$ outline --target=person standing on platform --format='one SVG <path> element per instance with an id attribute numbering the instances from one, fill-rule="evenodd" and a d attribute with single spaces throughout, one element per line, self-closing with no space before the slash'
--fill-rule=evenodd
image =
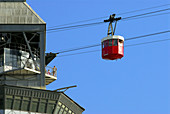
<path id="1" fill-rule="evenodd" d="M 48 70 L 47 74 L 50 75 L 51 75 L 50 70 Z"/>
<path id="2" fill-rule="evenodd" d="M 53 70 L 53 77 L 56 73 L 57 69 L 54 65 Z"/>

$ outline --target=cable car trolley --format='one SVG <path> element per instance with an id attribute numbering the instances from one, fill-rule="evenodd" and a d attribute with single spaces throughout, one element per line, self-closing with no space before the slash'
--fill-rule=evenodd
<path id="1" fill-rule="evenodd" d="M 102 58 L 108 60 L 114 60 L 121 59 L 124 55 L 124 39 L 123 37 L 118 35 L 114 35 L 116 27 L 117 21 L 121 19 L 121 17 L 117 18 L 115 18 L 115 14 L 109 16 L 111 17 L 107 20 L 104 20 L 104 22 L 110 22 L 109 24 L 108 31 L 107 35 L 109 35 L 101 40 L 102 46 Z M 113 31 L 113 28 L 112 23 L 115 22 L 115 26 Z"/>

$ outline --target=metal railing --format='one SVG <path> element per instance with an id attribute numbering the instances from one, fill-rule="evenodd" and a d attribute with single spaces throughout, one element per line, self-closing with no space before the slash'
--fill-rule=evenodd
<path id="1" fill-rule="evenodd" d="M 40 71 L 40 63 L 39 59 L 40 59 L 37 55 L 35 59 L 35 60 L 37 63 L 37 67 L 35 66 L 34 61 L 30 58 L 29 57 L 29 53 L 28 55 L 24 53 L 22 56 L 22 53 L 18 54 L 19 51 L 17 50 L 9 50 L 9 52 L 2 52 L 7 54 L 4 55 L 6 56 L 2 55 L 4 54 L 0 55 L 0 67 L 6 66 L 4 67 L 4 71 L 2 72 L 21 68 L 26 68 L 24 67 L 38 71 Z M 46 74 L 53 76 L 55 76 L 56 78 L 57 74 L 56 72 L 58 71 L 54 71 L 52 67 L 46 66 L 45 70 Z M 0 45 L 1 48 L 3 46 L 1 45 Z M 49 69 L 49 73 L 48 71 Z"/>
<path id="2" fill-rule="evenodd" d="M 5 64 L 0 65 L 0 67 L 4 67 L 4 71 L 1 71 L 1 72 L 13 70 L 23 68 L 27 68 L 32 69 L 38 71 L 40 71 L 40 65 L 39 67 L 38 65 L 39 69 L 36 69 L 35 65 L 33 63 L 22 61 L 16 61 L 12 60 L 14 61 L 10 61 L 3 63 Z M 57 77 L 57 71 L 54 71 L 52 67 L 48 66 L 46 66 L 45 69 L 45 73 L 49 75 Z"/>

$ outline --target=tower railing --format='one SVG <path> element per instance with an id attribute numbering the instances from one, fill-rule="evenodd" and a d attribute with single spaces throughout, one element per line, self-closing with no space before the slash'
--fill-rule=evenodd
<path id="1" fill-rule="evenodd" d="M 33 64 L 29 62 L 23 63 L 21 62 L 23 61 L 16 61 L 12 60 L 14 61 L 8 61 L 3 64 L 0 64 L 0 68 L 5 67 L 3 69 L 3 70 L 0 69 L 0 73 L 7 71 L 20 69 L 27 68 L 35 70 L 40 72 L 40 69 L 34 69 L 36 68 L 31 66 L 33 65 L 30 64 Z M 57 77 L 57 71 L 54 71 L 52 67 L 48 66 L 46 66 L 45 69 L 45 73 L 51 76 Z M 40 68 L 40 66 L 38 67 Z"/>
<path id="2" fill-rule="evenodd" d="M 0 53 L 0 73 L 7 72 L 5 71 L 10 71 L 20 69 L 28 68 L 33 70 L 41 72 L 40 71 L 40 61 L 39 56 L 38 58 L 35 54 L 34 57 L 35 55 L 35 60 L 38 64 L 37 65 L 37 69 L 35 66 L 34 62 L 30 57 L 29 53 L 24 51 L 21 52 L 20 50 L 12 49 L 7 47 L 7 48 L 0 49 L 3 50 L 3 53 Z M 52 67 L 48 66 L 46 66 L 46 74 L 47 74 L 51 76 L 55 76 L 56 78 L 57 74 L 56 71 L 54 72 Z M 51 73 L 48 73 L 48 69 L 49 71 Z"/>

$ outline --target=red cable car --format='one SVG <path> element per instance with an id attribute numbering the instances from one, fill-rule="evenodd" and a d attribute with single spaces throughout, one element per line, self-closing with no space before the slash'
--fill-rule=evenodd
<path id="1" fill-rule="evenodd" d="M 121 59 L 124 55 L 124 38 L 122 36 L 114 35 L 113 36 L 109 36 L 104 38 L 101 40 L 102 44 L 102 57 L 103 59 L 112 60 Z"/>
<path id="2" fill-rule="evenodd" d="M 124 55 L 124 38 L 122 36 L 114 35 L 116 27 L 117 21 L 121 19 L 121 17 L 117 18 L 115 18 L 115 14 L 109 16 L 111 17 L 107 20 L 104 20 L 104 22 L 110 22 L 109 24 L 108 31 L 107 35 L 109 35 L 101 40 L 102 46 L 102 57 L 103 59 L 112 60 L 121 59 Z M 114 22 L 115 20 L 115 26 L 113 31 L 112 21 L 113 22 Z M 110 29 L 111 27 L 111 31 L 110 33 Z"/>

